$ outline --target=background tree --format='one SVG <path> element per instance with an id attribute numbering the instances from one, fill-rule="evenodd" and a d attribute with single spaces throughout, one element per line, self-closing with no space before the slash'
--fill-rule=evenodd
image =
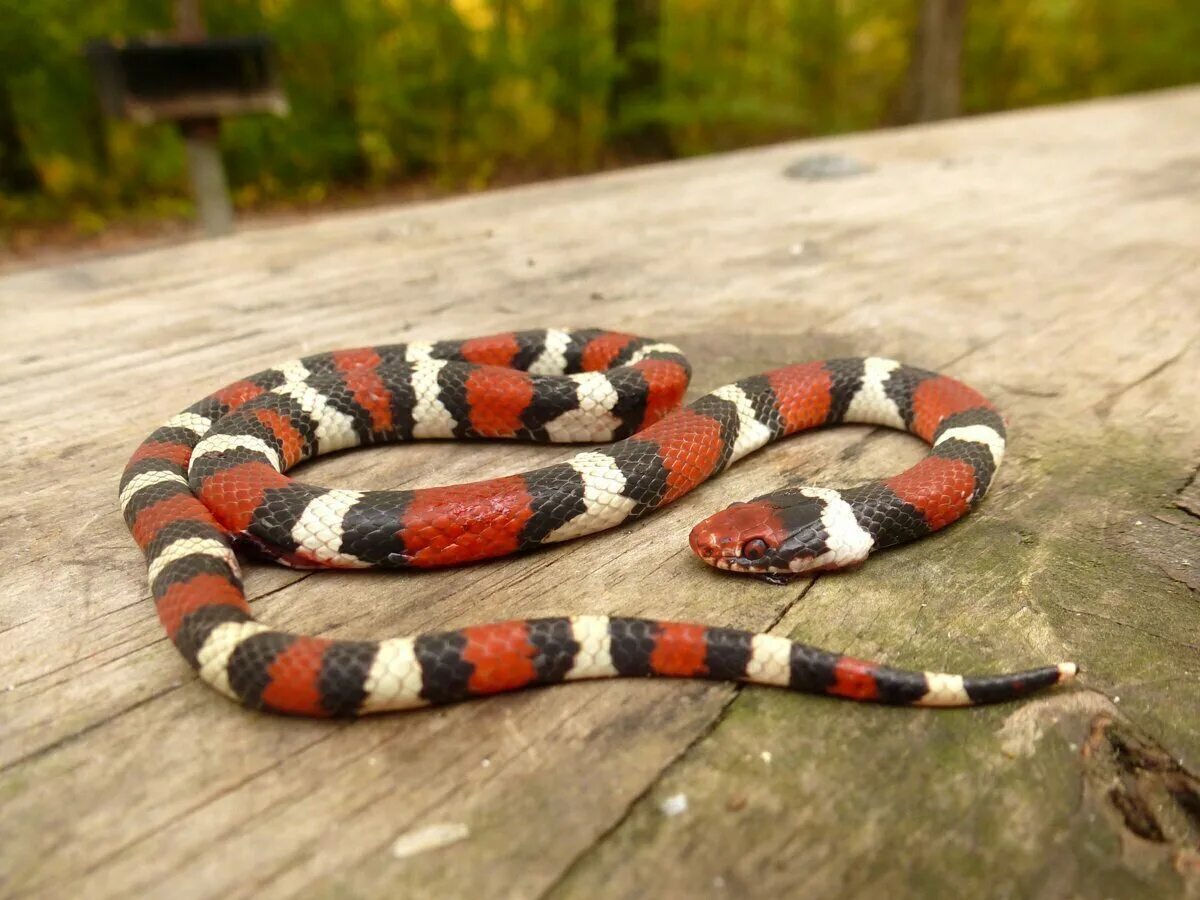
<path id="1" fill-rule="evenodd" d="M 221 146 L 236 204 L 240 209 L 307 203 L 383 189 L 450 191 L 592 169 L 623 161 L 705 153 L 783 139 L 873 127 L 895 119 L 922 80 L 932 85 L 911 108 L 910 118 L 989 111 L 1200 81 L 1200 19 L 1192 3 L 1164 0 L 922 0 L 756 0 L 752 3 L 701 0 L 228 0 L 204 6 L 209 32 L 216 36 L 264 31 L 275 37 L 292 112 L 287 118 L 237 118 L 222 124 Z M 172 31 L 172 0 L 0 0 L 0 241 L 22 229 L 65 223 L 75 231 L 96 232 L 111 220 L 182 218 L 192 213 L 181 145 L 174 129 L 102 122 L 81 49 L 88 38 L 140 37 Z"/>
<path id="2" fill-rule="evenodd" d="M 961 107 L 963 50 L 967 18 L 967 0 L 922 0 L 915 33 L 902 104 L 902 120 L 909 122 L 922 122 L 950 118 L 958 115 Z"/>
<path id="3" fill-rule="evenodd" d="M 660 157 L 669 155 L 671 150 L 670 139 L 662 117 L 663 75 L 661 40 L 662 0 L 615 0 L 612 21 L 612 36 L 615 70 L 608 105 L 610 145 L 619 152 L 637 157 Z"/>
<path id="4" fill-rule="evenodd" d="M 12 0 L 0 0 L 0 21 L 4 21 L 4 27 L 0 29 L 0 193 L 25 194 L 39 189 L 41 185 L 38 174 L 21 132 L 14 97 L 15 83 L 18 77 L 36 66 L 43 44 L 39 22 L 28 5 Z"/>

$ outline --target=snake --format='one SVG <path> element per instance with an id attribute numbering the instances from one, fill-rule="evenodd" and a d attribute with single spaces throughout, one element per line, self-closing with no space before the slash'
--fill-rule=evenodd
<path id="1" fill-rule="evenodd" d="M 475 563 L 595 534 L 639 519 L 673 502 L 760 448 L 796 432 L 850 422 L 908 431 L 929 444 L 929 454 L 903 473 L 850 487 L 789 486 L 717 512 L 695 526 L 688 540 L 697 557 L 713 570 L 780 581 L 858 565 L 872 552 L 918 540 L 959 520 L 983 499 L 1005 452 L 1007 427 L 999 411 L 977 391 L 949 377 L 880 357 L 828 359 L 786 366 L 725 385 L 683 407 L 692 367 L 678 346 L 649 338 L 591 328 L 518 331 L 462 340 L 408 342 L 307 355 L 233 382 L 169 419 L 136 448 L 120 479 L 119 498 L 125 521 L 144 554 L 156 613 L 175 647 L 205 683 L 251 709 L 312 717 L 347 717 L 440 704 L 580 679 L 657 676 L 736 681 L 890 705 L 953 707 L 1008 701 L 1073 679 L 1077 666 L 1068 662 L 1008 674 L 971 676 L 900 669 L 803 644 L 775 634 L 658 619 L 582 614 L 506 621 L 372 641 L 291 634 L 255 620 L 244 589 L 238 553 L 296 568 L 435 568 Z M 315 486 L 288 476 L 290 468 L 324 454 L 377 443 L 485 438 L 592 445 L 564 461 L 520 474 L 440 487 L 367 491 Z"/>

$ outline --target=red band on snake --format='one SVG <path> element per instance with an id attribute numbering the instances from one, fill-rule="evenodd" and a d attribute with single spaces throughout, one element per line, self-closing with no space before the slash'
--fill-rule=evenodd
<path id="1" fill-rule="evenodd" d="M 676 346 L 629 335 L 591 329 L 518 332 L 468 340 L 378 346 L 306 356 L 232 383 L 170 419 L 137 448 L 120 483 L 120 500 L 127 524 L 147 559 L 152 593 L 162 624 L 180 652 L 210 686 L 250 707 L 309 716 L 347 716 L 447 702 L 575 679 L 650 675 L 742 681 L 875 702 L 924 706 L 960 706 L 1009 700 L 1073 678 L 1071 662 L 993 677 L 896 670 L 766 634 L 693 624 L 587 614 L 513 621 L 378 641 L 335 640 L 284 633 L 254 620 L 244 592 L 234 543 L 290 566 L 340 568 L 449 566 L 502 556 L 614 528 L 665 506 L 766 444 L 799 431 L 838 423 L 866 423 L 906 430 L 930 444 L 930 455 L 900 475 L 842 490 L 820 487 L 789 488 L 732 506 L 696 525 L 689 542 L 701 559 L 717 569 L 778 579 L 857 564 L 874 551 L 920 538 L 959 519 L 981 501 L 1005 452 L 1004 419 L 982 395 L 953 379 L 881 358 L 834 359 L 785 367 L 724 386 L 681 408 L 691 367 Z M 322 454 L 368 444 L 422 438 L 494 438 L 603 444 L 555 465 L 508 477 L 430 489 L 364 492 L 316 487 L 288 477 L 290 467 Z"/>

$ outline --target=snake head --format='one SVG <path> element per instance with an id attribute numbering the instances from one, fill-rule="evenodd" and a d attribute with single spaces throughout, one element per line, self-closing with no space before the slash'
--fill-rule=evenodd
<path id="1" fill-rule="evenodd" d="M 836 491 L 818 488 L 801 488 L 778 491 L 747 502 L 736 503 L 702 521 L 692 530 L 689 540 L 693 551 L 708 564 L 722 570 L 767 576 L 796 575 L 807 572 L 839 568 L 863 561 L 874 542 L 854 521 L 849 507 Z"/>

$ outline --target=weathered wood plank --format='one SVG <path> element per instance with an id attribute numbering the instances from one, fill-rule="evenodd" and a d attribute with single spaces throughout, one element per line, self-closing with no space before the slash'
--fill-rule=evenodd
<path id="1" fill-rule="evenodd" d="M 1200 766 L 1200 540 L 1194 486 L 1200 449 L 1200 260 L 1200 91 L 1181 92 L 761 150 L 438 203 L 342 216 L 210 242 L 0 278 L 0 426 L 12 439 L 0 480 L 0 538 L 13 560 L 0 578 L 0 894 L 182 895 L 637 896 L 651 883 L 667 895 L 943 893 L 1196 891 L 1199 827 L 1146 770 L 1120 770 L 1111 734 L 1150 735 L 1193 772 Z M 519 559 L 429 575 L 297 573 L 254 567 L 248 585 L 258 616 L 289 628 L 337 636 L 382 636 L 511 616 L 596 611 L 678 617 L 779 632 L 900 665 L 995 670 L 1071 656 L 1085 666 L 1085 687 L 1028 705 L 944 715 L 893 711 L 721 685 L 616 682 L 569 687 L 355 724 L 294 722 L 243 712 L 197 683 L 158 631 L 140 562 L 115 509 L 115 484 L 127 453 L 153 425 L 218 385 L 284 357 L 328 347 L 561 324 L 619 327 L 674 340 L 697 362 L 695 393 L 772 365 L 835 354 L 881 353 L 955 374 L 991 393 L 1012 421 L 1012 450 L 989 501 L 963 525 L 848 574 L 780 588 L 712 574 L 685 552 L 685 533 L 707 511 L 789 480 L 836 484 L 899 469 L 922 452 L 912 439 L 868 429 L 839 429 L 775 445 L 673 507 L 627 529 Z M 564 457 L 546 447 L 424 445 L 366 451 L 315 463 L 306 479 L 366 487 L 435 484 L 513 471 Z M 388 850 L 398 834 L 430 821 L 466 822 L 471 835 L 459 844 L 400 862 Z M 790 163 L 813 153 L 845 154 L 870 168 L 855 178 L 807 182 L 782 175 Z M 1144 802 L 1162 840 L 1138 836 L 1125 813 Z M 677 792 L 688 795 L 688 812 L 667 818 L 658 804 Z M 1135 784 L 1114 802 L 1100 784 Z"/>

